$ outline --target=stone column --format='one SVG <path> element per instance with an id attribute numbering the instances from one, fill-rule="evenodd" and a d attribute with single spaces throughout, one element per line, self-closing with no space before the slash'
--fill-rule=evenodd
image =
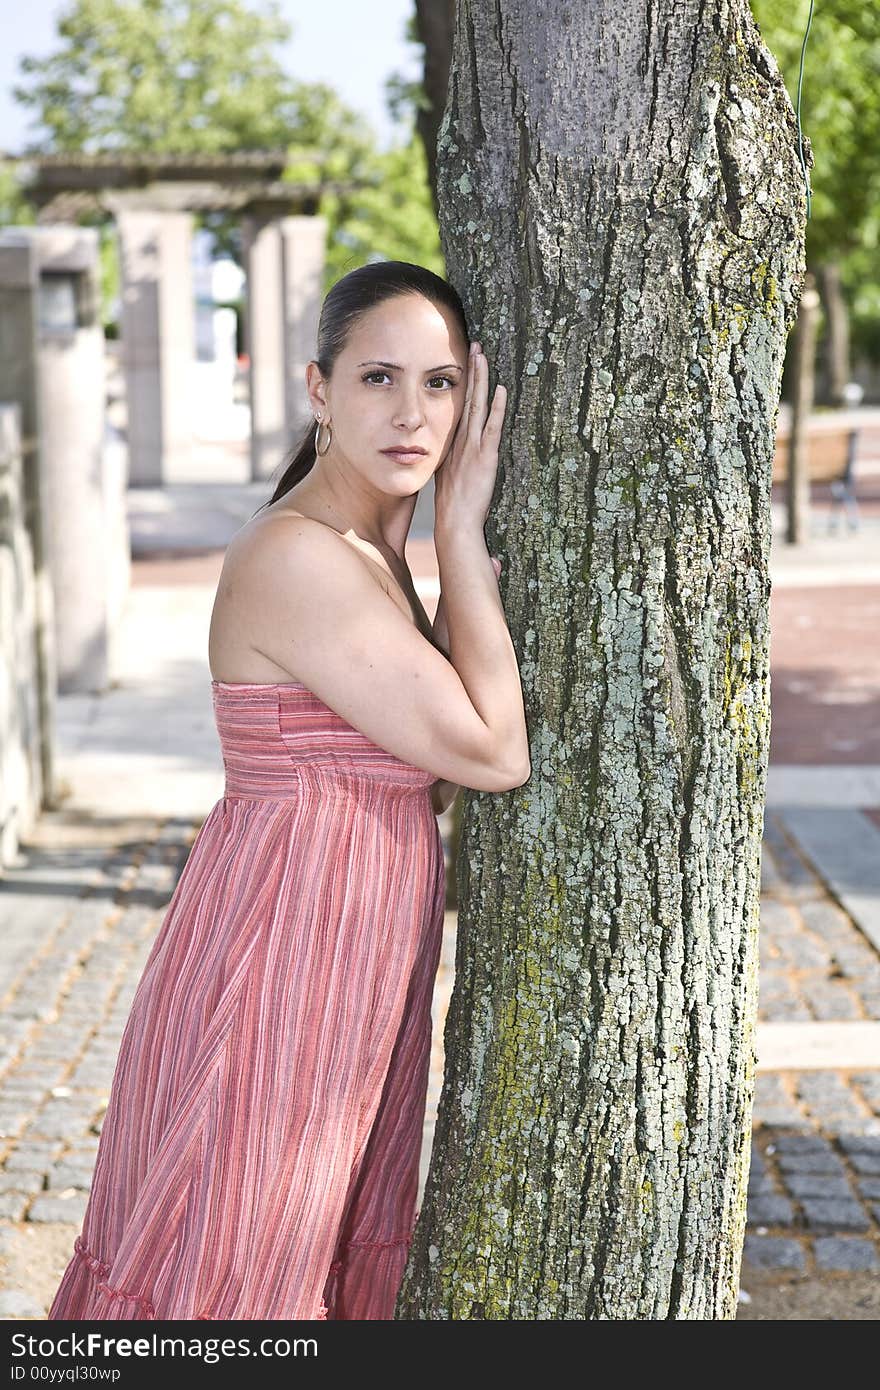
<path id="1" fill-rule="evenodd" d="M 39 749 L 33 775 L 39 784 L 35 793 L 41 807 L 53 807 L 57 799 L 54 746 L 56 677 L 54 635 L 55 629 L 53 596 L 48 554 L 47 505 L 41 455 L 41 415 L 37 334 L 38 253 L 30 228 L 14 227 L 0 231 L 0 402 L 18 406 L 15 415 L 21 461 L 21 516 L 28 536 L 33 567 L 33 664 L 25 659 L 21 680 L 34 682 L 35 688 L 23 696 L 20 703 L 36 714 L 36 726 L 32 723 L 22 733 L 23 742 Z M 15 594 L 13 612 L 21 622 L 20 595 Z"/>
<path id="2" fill-rule="evenodd" d="M 0 403 L 0 870 L 15 861 L 21 839 L 32 830 L 39 814 L 43 781 L 41 761 L 40 668 L 37 644 L 38 621 L 35 566 L 31 538 L 26 526 L 21 451 L 21 408 L 17 402 Z"/>
<path id="3" fill-rule="evenodd" d="M 112 501 L 106 496 L 103 460 L 105 409 L 104 335 L 99 312 L 99 231 L 72 225 L 50 225 L 37 228 L 40 286 L 38 328 L 42 466 L 47 505 L 49 558 L 55 606 L 55 642 L 59 692 L 106 690 L 109 679 L 108 585 L 112 566 L 119 561 L 109 538 L 118 534 L 111 523 Z"/>
<path id="4" fill-rule="evenodd" d="M 286 351 L 286 416 L 288 435 L 297 440 L 311 420 L 314 424 L 308 401 L 305 380 L 305 368 L 315 354 L 318 324 L 323 294 L 327 225 L 326 218 L 316 215 L 290 215 L 281 219 Z"/>
<path id="5" fill-rule="evenodd" d="M 250 364 L 251 452 L 251 476 L 253 481 L 268 478 L 282 463 L 288 444 L 286 413 L 286 365 L 282 249 L 282 237 L 276 213 L 262 213 L 254 209 L 241 220 L 247 279 L 245 338 Z"/>
<path id="6" fill-rule="evenodd" d="M 187 478 L 192 441 L 190 411 L 192 366 L 195 356 L 194 304 L 191 261 L 192 214 L 186 211 L 153 209 L 129 205 L 115 199 L 122 280 L 122 338 L 127 397 L 130 483 L 155 485 Z"/>

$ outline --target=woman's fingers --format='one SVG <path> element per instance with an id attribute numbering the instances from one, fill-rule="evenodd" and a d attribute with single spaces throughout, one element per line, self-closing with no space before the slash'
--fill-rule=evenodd
<path id="1" fill-rule="evenodd" d="M 453 446 L 457 450 L 464 442 L 468 435 L 472 413 L 476 359 L 474 351 L 469 351 L 466 384 L 466 393 L 461 414 L 458 421 L 454 437 Z"/>
<path id="2" fill-rule="evenodd" d="M 495 469 L 498 465 L 498 454 L 506 401 L 506 394 L 501 387 L 496 393 L 482 433 L 481 449 L 493 456 Z"/>
<path id="3" fill-rule="evenodd" d="M 490 405 L 488 399 L 488 362 L 482 349 L 469 353 L 467 382 L 465 400 L 454 438 L 454 449 L 456 458 L 466 449 L 471 449 L 478 455 L 487 436 L 495 446 L 502 427 L 507 398 L 507 388 L 498 382 Z"/>
<path id="4" fill-rule="evenodd" d="M 479 447 L 480 440 L 485 421 L 488 384 L 488 368 L 486 359 L 481 351 L 477 351 L 475 362 L 468 435 L 475 447 Z"/>
<path id="5" fill-rule="evenodd" d="M 501 431 L 504 412 L 506 407 L 507 393 L 506 388 L 502 383 L 498 383 L 493 399 L 492 404 L 484 429 L 484 433 L 488 433 L 493 436 Z"/>

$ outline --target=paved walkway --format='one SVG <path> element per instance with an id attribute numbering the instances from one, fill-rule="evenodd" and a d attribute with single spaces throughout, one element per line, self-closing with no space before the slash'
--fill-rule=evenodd
<path id="1" fill-rule="evenodd" d="M 224 546 L 266 496 L 265 488 L 229 484 L 130 492 L 134 564 L 125 631 L 115 656 L 116 686 L 102 696 L 70 696 L 59 699 L 60 770 L 68 791 L 62 809 L 46 815 L 0 886 L 0 1316 L 44 1318 L 82 1217 L 122 1027 L 154 936 L 201 821 L 222 791 L 223 779 L 210 696 L 205 635 Z M 880 598 L 879 517 L 865 517 L 860 531 L 842 540 L 818 532 L 794 555 L 774 544 L 772 758 L 762 871 L 762 971 L 754 1141 L 743 1284 L 744 1316 L 755 1316 L 766 1280 L 864 1279 L 880 1269 L 880 755 L 877 743 L 880 674 L 869 641 Z M 424 1184 L 442 1068 L 442 1028 L 454 970 L 455 918 L 449 912 L 435 1003 L 434 1052 L 422 1169 Z M 429 613 L 436 591 L 428 496 L 417 515 L 409 558 Z"/>

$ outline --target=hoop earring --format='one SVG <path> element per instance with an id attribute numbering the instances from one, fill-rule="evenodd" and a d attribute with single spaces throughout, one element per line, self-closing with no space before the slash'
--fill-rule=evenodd
<path id="1" fill-rule="evenodd" d="M 326 426 L 328 433 L 328 437 L 326 446 L 322 451 L 319 446 L 319 438 L 322 425 L 319 417 L 318 423 L 316 427 L 314 444 L 316 455 L 323 457 L 329 450 L 332 440 L 332 429 L 329 421 Z"/>

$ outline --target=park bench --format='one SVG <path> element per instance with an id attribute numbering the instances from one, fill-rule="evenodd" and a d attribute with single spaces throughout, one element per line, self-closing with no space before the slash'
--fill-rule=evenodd
<path id="1" fill-rule="evenodd" d="M 828 524 L 829 531 L 836 528 L 840 506 L 844 508 L 852 531 L 858 528 L 859 520 L 854 475 L 859 433 L 858 428 L 842 422 L 839 418 L 826 421 L 819 416 L 811 419 L 806 438 L 808 475 L 810 482 L 829 483 L 832 501 Z M 772 475 L 773 483 L 783 483 L 787 477 L 789 442 L 788 432 L 779 430 L 776 437 Z"/>

